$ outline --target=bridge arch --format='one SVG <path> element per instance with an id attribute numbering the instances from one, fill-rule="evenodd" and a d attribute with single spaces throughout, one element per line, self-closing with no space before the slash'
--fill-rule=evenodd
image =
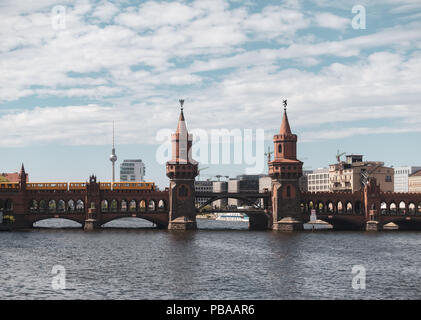
<path id="1" fill-rule="evenodd" d="M 150 199 L 148 205 L 148 211 L 156 211 L 156 201 L 152 199 Z"/>
<path id="2" fill-rule="evenodd" d="M 77 218 L 69 216 L 59 216 L 58 218 L 53 216 L 35 216 L 37 217 L 31 220 L 32 227 L 34 227 L 34 224 L 41 221 L 46 221 L 50 220 L 53 221 L 57 221 L 57 219 L 63 220 L 67 220 L 75 222 L 81 225 L 79 226 L 82 228 L 84 224 L 85 217 L 81 218 Z"/>
<path id="3" fill-rule="evenodd" d="M 136 200 L 131 200 L 128 204 L 128 211 L 131 212 L 136 212 L 137 210 L 137 204 Z"/>
<path id="4" fill-rule="evenodd" d="M 76 208 L 75 201 L 71 199 L 72 200 L 69 200 L 67 204 L 68 212 L 72 213 L 75 212 Z"/>
<path id="5" fill-rule="evenodd" d="M 165 200 L 161 199 L 158 202 L 158 210 L 161 211 L 165 211 L 167 208 Z"/>
<path id="6" fill-rule="evenodd" d="M 389 205 L 389 213 L 393 215 L 396 215 L 397 213 L 397 207 L 395 202 L 393 200 Z"/>
<path id="7" fill-rule="evenodd" d="M 333 202 L 333 201 L 328 200 L 326 204 L 326 212 L 330 213 L 334 213 L 335 212 L 335 208 Z"/>
<path id="8" fill-rule="evenodd" d="M 406 213 L 406 203 L 403 201 L 402 200 L 399 204 L 399 214 L 405 215 Z"/>
<path id="9" fill-rule="evenodd" d="M 345 205 L 345 210 L 347 211 L 344 211 L 348 214 L 352 214 L 353 212 L 353 205 L 351 201 L 347 201 Z"/>
<path id="10" fill-rule="evenodd" d="M 85 209 L 85 204 L 83 200 L 79 199 L 78 201 L 77 199 L 76 206 L 76 211 L 79 212 L 83 212 Z"/>
<path id="11" fill-rule="evenodd" d="M 344 213 L 344 209 L 342 201 L 338 201 L 336 207 L 337 208 L 336 212 L 340 214 L 343 214 Z"/>
<path id="12" fill-rule="evenodd" d="M 145 212 L 147 211 L 146 200 L 143 199 L 139 201 L 139 212 Z"/>
<path id="13" fill-rule="evenodd" d="M 223 199 L 238 199 L 243 201 L 249 205 L 256 207 L 256 200 L 261 198 L 256 198 L 255 201 L 252 200 L 242 195 L 238 195 L 232 194 L 227 195 L 221 194 L 222 195 L 215 196 L 209 199 L 201 205 L 198 209 L 199 211 L 201 210 L 208 205 L 218 200 Z"/>
<path id="14" fill-rule="evenodd" d="M 105 199 L 101 201 L 101 212 L 109 212 L 109 204 L 108 200 Z"/>
<path id="15" fill-rule="evenodd" d="M 162 215 L 150 214 L 152 215 L 146 215 L 138 216 L 134 217 L 126 215 L 120 216 L 114 216 L 109 218 L 103 219 L 100 222 L 100 226 L 102 227 L 106 224 L 113 221 L 117 221 L 126 218 L 143 220 L 151 222 L 155 224 L 157 228 L 167 228 L 168 224 L 168 220 L 163 218 Z"/>
<path id="16" fill-rule="evenodd" d="M 112 212 L 117 212 L 118 210 L 118 201 L 116 199 L 112 199 L 114 200 L 111 200 L 109 207 L 109 211 Z"/>
<path id="17" fill-rule="evenodd" d="M 120 206 L 120 211 L 123 212 L 127 212 L 127 200 L 123 199 L 122 201 L 121 199 Z"/>
<path id="18" fill-rule="evenodd" d="M 14 208 L 13 204 L 13 200 L 8 198 L 3 200 L 0 199 L 0 210 L 4 211 L 5 212 L 13 212 Z"/>
<path id="19" fill-rule="evenodd" d="M 408 206 L 408 213 L 411 215 L 415 215 L 416 213 L 416 207 L 414 202 L 410 202 Z"/>

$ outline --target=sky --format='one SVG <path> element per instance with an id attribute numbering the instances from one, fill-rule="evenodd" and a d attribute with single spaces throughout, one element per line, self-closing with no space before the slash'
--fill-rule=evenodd
<path id="1" fill-rule="evenodd" d="M 214 129 L 264 130 L 264 149 L 273 148 L 272 137 L 279 129 L 283 110 L 282 99 L 288 99 L 288 115 L 292 131 L 298 135 L 298 156 L 304 163 L 304 169 L 325 167 L 334 162 L 337 151 L 364 155 L 367 160 L 384 161 L 388 166 L 421 165 L 421 2 L 417 0 L 335 0 L 240 1 L 234 0 L 161 1 L 49 0 L 30 1 L 0 0 L 0 172 L 16 172 L 23 162 L 31 181 L 86 181 L 92 172 L 102 181 L 111 181 L 111 165 L 112 121 L 115 120 L 117 165 L 124 159 L 141 158 L 146 165 L 146 179 L 164 187 L 168 185 L 164 164 L 157 160 L 157 153 L 162 142 L 158 137 L 163 130 L 176 130 L 180 99 L 185 99 L 184 112 L 189 130 L 204 130 L 209 133 Z M 244 173 L 249 164 L 237 163 L 202 165 L 201 180 L 217 174 L 232 176 Z M 266 157 L 258 147 L 256 157 Z"/>

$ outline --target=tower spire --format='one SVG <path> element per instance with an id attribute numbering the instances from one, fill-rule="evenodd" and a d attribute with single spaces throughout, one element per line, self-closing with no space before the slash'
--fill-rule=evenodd
<path id="1" fill-rule="evenodd" d="M 112 146 L 112 152 L 109 158 L 112 163 L 112 182 L 115 182 L 115 163 L 117 160 L 117 156 L 115 150 L 115 132 L 114 119 L 113 121 L 113 129 Z"/>
<path id="2" fill-rule="evenodd" d="M 289 123 L 287 113 L 287 100 L 283 100 L 283 102 L 284 112 L 282 121 L 280 130 L 280 134 L 285 135 L 292 134 Z"/>

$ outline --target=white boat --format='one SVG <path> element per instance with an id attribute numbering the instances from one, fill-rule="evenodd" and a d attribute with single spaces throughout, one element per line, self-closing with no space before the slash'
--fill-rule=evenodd
<path id="1" fill-rule="evenodd" d="M 310 221 L 308 222 L 303 224 L 304 231 L 305 230 L 326 230 L 333 229 L 333 226 L 330 224 L 322 220 L 317 219 L 315 211 L 312 211 L 310 217 Z"/>
<path id="2" fill-rule="evenodd" d="M 225 212 L 223 213 L 215 213 L 216 219 L 214 220 L 223 221 L 236 221 L 247 222 L 249 221 L 249 217 L 242 213 L 238 212 Z"/>

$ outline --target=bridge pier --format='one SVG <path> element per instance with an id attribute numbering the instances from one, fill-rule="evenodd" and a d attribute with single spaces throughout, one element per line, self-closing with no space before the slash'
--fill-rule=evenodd
<path id="1" fill-rule="evenodd" d="M 285 217 L 278 221 L 274 222 L 272 228 L 273 230 L 287 232 L 300 231 L 304 230 L 303 225 L 303 223 L 291 217 Z"/>
<path id="2" fill-rule="evenodd" d="M 249 215 L 249 230 L 266 230 L 270 229 L 269 220 L 266 216 Z"/>
<path id="3" fill-rule="evenodd" d="M 381 224 L 377 221 L 373 220 L 370 220 L 366 222 L 366 231 L 379 231 L 380 225 Z"/>
<path id="4" fill-rule="evenodd" d="M 92 231 L 96 229 L 99 229 L 100 226 L 96 219 L 86 219 L 83 227 L 84 231 Z"/>
<path id="5" fill-rule="evenodd" d="M 182 231 L 189 230 L 195 230 L 197 229 L 197 225 L 196 221 L 192 219 L 188 219 L 185 217 L 180 217 L 170 221 L 168 226 L 168 230 L 184 230 Z"/>

